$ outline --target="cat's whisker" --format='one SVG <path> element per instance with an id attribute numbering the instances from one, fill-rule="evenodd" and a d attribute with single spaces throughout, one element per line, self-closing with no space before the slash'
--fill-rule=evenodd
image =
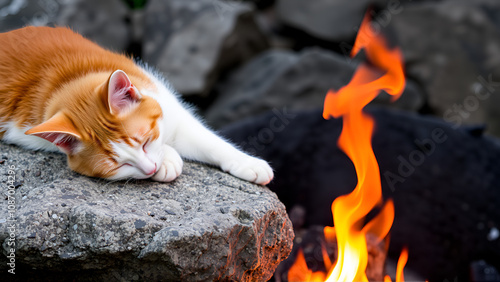
<path id="1" fill-rule="evenodd" d="M 103 168 L 107 165 L 111 167 L 108 170 L 103 173 L 103 175 L 106 175 L 111 171 L 116 168 L 111 165 L 109 165 L 109 156 L 108 156 L 105 154 L 98 154 L 94 156 L 93 155 L 93 160 L 101 156 L 105 157 L 100 160 L 95 162 L 94 167 L 92 171 L 92 174 L 94 174 L 96 170 L 96 169 L 100 168 L 99 169 Z"/>
<path id="2" fill-rule="evenodd" d="M 110 172 L 116 169 L 112 167 L 108 169 L 104 172 L 104 175 L 106 175 Z"/>
<path id="3" fill-rule="evenodd" d="M 126 187 L 127 184 L 130 184 L 128 183 L 135 179 L 131 178 L 128 178 L 125 183 L 124 186 Z"/>
<path id="4" fill-rule="evenodd" d="M 102 161 L 100 161 L 94 164 L 94 169 L 92 171 L 93 174 L 97 168 L 103 165 Z"/>
<path id="5" fill-rule="evenodd" d="M 104 181 L 106 184 L 105 183 L 103 187 L 106 187 L 108 185 L 121 181 L 120 179 L 111 180 L 109 179 L 103 179 L 106 181 Z"/>

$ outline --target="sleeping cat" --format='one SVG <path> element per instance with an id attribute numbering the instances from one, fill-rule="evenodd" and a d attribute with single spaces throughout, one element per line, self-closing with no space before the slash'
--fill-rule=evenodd
<path id="1" fill-rule="evenodd" d="M 122 179 L 131 178 L 140 179 L 151 178 L 156 181 L 171 182 L 181 174 L 183 162 L 182 157 L 215 165 L 237 177 L 260 184 L 267 184 L 273 179 L 273 172 L 267 162 L 243 153 L 202 125 L 178 100 L 172 87 L 158 74 L 144 66 L 140 66 L 125 56 L 108 51 L 66 28 L 26 27 L 0 35 L 0 138 L 5 142 L 36 150 L 61 151 L 67 154 L 69 167 L 80 174 L 109 179 Z"/>

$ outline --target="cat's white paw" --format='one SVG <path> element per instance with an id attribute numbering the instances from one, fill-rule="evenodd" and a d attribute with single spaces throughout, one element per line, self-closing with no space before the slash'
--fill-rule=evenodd
<path id="1" fill-rule="evenodd" d="M 222 170 L 226 171 L 235 176 L 242 179 L 259 184 L 264 185 L 268 184 L 274 177 L 273 170 L 266 161 L 253 157 L 245 155 L 238 159 L 232 160 L 226 162 L 221 165 Z"/>
<path id="2" fill-rule="evenodd" d="M 161 182 L 170 182 L 176 179 L 182 172 L 183 161 L 177 151 L 171 147 L 167 145 L 163 145 L 164 158 L 162 163 L 159 169 L 156 174 L 152 176 L 153 180 Z"/>

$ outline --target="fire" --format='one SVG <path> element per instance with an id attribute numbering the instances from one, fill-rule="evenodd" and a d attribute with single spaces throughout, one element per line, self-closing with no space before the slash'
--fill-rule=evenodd
<path id="1" fill-rule="evenodd" d="M 369 103 L 383 90 L 392 96 L 393 101 L 399 98 L 404 88 L 405 83 L 401 52 L 398 48 L 390 49 L 383 37 L 372 32 L 370 28 L 370 20 L 368 14 L 364 19 L 359 32 L 351 55 L 356 55 L 361 49 L 365 50 L 367 59 L 371 64 L 362 64 L 356 71 L 351 81 L 345 86 L 337 91 L 330 90 L 325 98 L 323 117 L 326 119 L 343 117 L 343 129 L 338 142 L 339 146 L 354 163 L 358 181 L 356 187 L 350 194 L 338 197 L 332 204 L 332 211 L 334 219 L 334 227 L 324 227 L 324 233 L 327 240 L 337 240 L 338 252 L 337 260 L 333 265 L 324 251 L 325 268 L 329 269 L 328 273 L 314 272 L 308 269 L 301 250 L 288 274 L 288 281 L 368 281 L 365 271 L 368 263 L 368 255 L 366 237 L 368 233 L 375 235 L 379 243 L 385 238 L 390 230 L 394 219 L 394 206 L 391 200 L 383 202 L 379 167 L 371 145 L 371 140 L 375 121 L 369 116 L 363 113 L 362 109 Z M 407 259 L 407 251 L 403 250 L 397 266 L 397 282 L 404 280 L 402 271 Z M 369 222 L 364 224 L 366 215 L 376 207 L 382 206 L 378 215 Z M 384 281 L 391 281 L 388 275 Z"/>

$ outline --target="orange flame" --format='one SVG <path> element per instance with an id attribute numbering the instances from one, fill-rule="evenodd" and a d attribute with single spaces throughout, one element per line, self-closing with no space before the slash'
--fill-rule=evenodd
<path id="1" fill-rule="evenodd" d="M 334 227 L 325 227 L 324 232 L 326 240 L 337 240 L 338 250 L 338 257 L 333 268 L 326 265 L 329 270 L 328 274 L 313 272 L 308 269 L 302 252 L 298 252 L 301 260 L 297 260 L 290 270 L 288 281 L 368 281 L 365 271 L 368 263 L 368 255 L 366 239 L 366 233 L 373 233 L 380 241 L 384 239 L 390 230 L 394 219 L 394 205 L 390 199 L 385 203 L 376 217 L 364 225 L 364 220 L 367 214 L 383 202 L 379 167 L 371 145 L 371 141 L 374 125 L 374 121 L 370 116 L 363 114 L 362 109 L 376 97 L 381 90 L 385 90 L 394 100 L 398 99 L 404 88 L 405 83 L 401 53 L 399 49 L 390 49 L 384 38 L 372 32 L 370 28 L 370 20 L 367 13 L 363 21 L 354 46 L 352 56 L 364 48 L 368 60 L 372 65 L 363 64 L 358 68 L 349 84 L 336 91 L 330 90 L 326 96 L 323 115 L 325 119 L 343 117 L 343 129 L 338 142 L 339 146 L 352 161 L 355 166 L 358 182 L 354 190 L 350 194 L 338 197 L 332 204 L 332 211 L 334 219 Z M 398 263 L 398 273 L 396 281 L 403 281 L 402 269 L 407 260 L 407 252 L 404 250 Z M 386 276 L 384 281 L 390 281 L 390 277 Z"/>

